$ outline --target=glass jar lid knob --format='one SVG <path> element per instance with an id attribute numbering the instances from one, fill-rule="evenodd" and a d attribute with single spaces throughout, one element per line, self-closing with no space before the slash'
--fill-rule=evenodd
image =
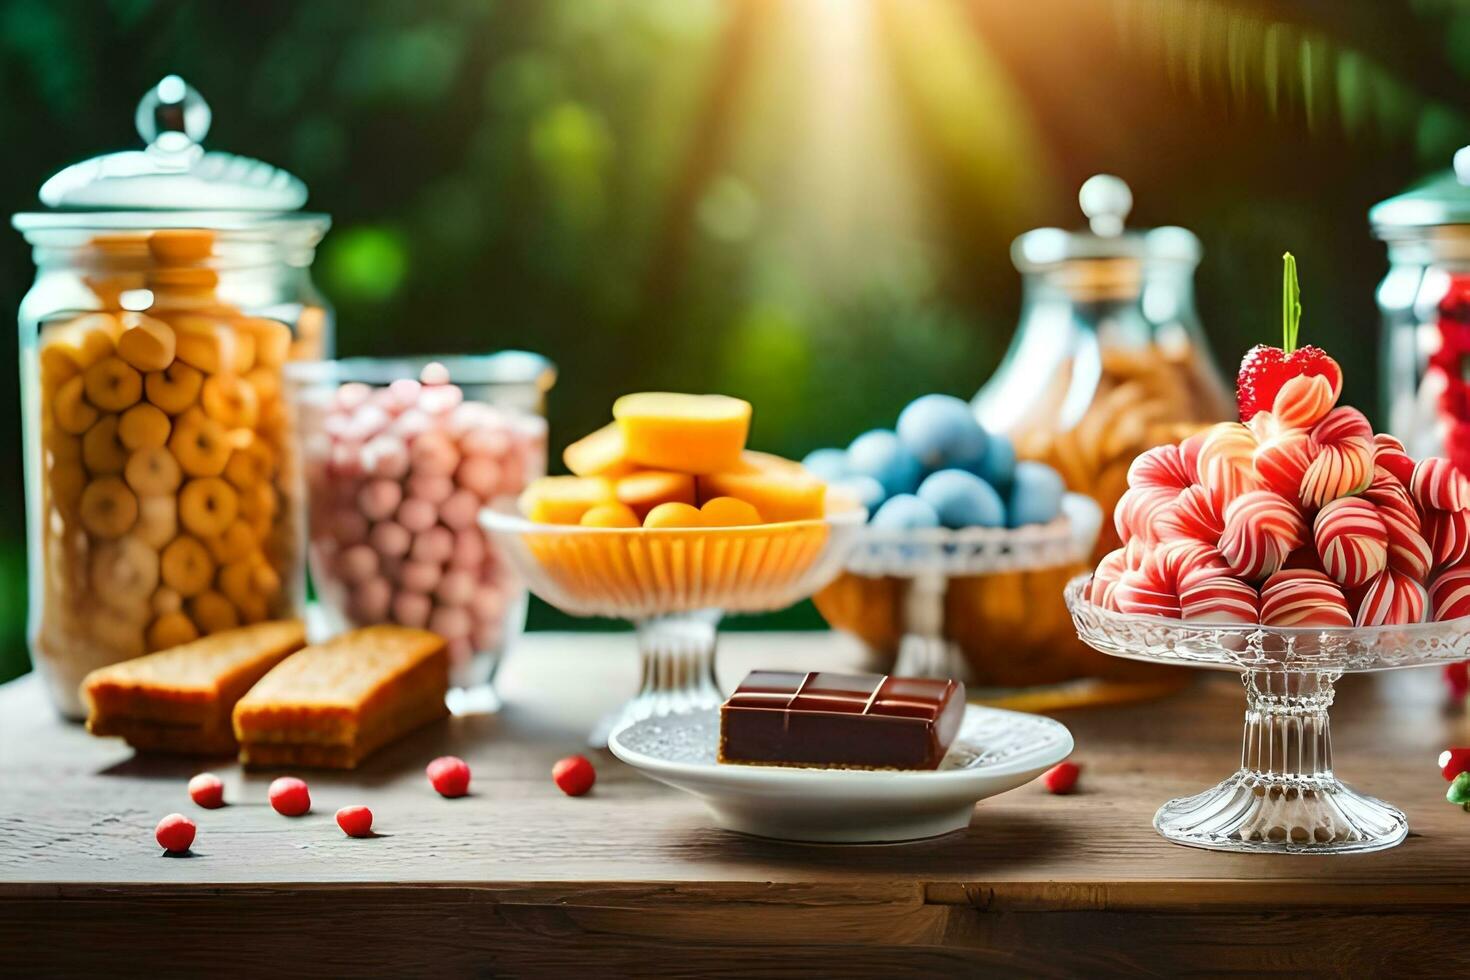
<path id="1" fill-rule="evenodd" d="M 1126 218 L 1131 210 L 1133 200 L 1130 188 L 1121 178 L 1107 174 L 1097 174 L 1087 180 L 1080 189 L 1078 198 L 1081 209 L 1088 218 L 1091 231 L 1101 237 L 1115 237 L 1122 234 Z"/>
<path id="2" fill-rule="evenodd" d="M 203 152 L 201 146 L 210 128 L 212 113 L 202 95 L 177 75 L 169 74 L 140 98 L 135 115 L 135 126 L 150 150 L 170 154 L 185 153 L 196 157 Z"/>
<path id="3" fill-rule="evenodd" d="M 1453 168 L 1456 178 L 1460 184 L 1470 186 L 1470 146 L 1465 146 L 1456 151 L 1453 158 Z"/>
<path id="4" fill-rule="evenodd" d="M 212 111 L 201 94 L 177 75 L 167 75 L 148 90 L 138 103 L 133 120 L 146 148 L 106 153 L 64 168 L 44 183 L 39 196 L 47 207 L 74 210 L 139 210 L 295 211 L 303 206 L 307 196 L 306 186 L 292 174 L 256 159 L 204 148 L 203 143 L 210 130 Z"/>

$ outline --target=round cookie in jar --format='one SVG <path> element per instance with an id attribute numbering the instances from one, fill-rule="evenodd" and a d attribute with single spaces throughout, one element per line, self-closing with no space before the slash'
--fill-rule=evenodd
<path id="1" fill-rule="evenodd" d="M 203 149 L 211 112 L 200 95 L 174 75 L 145 93 L 135 119 L 147 149 L 108 154 L 63 169 L 39 193 L 46 210 L 14 215 L 13 223 L 34 247 L 38 277 L 19 308 L 28 540 L 31 559 L 29 632 L 32 658 L 60 711 L 75 718 L 84 715 L 76 687 L 89 670 L 237 624 L 302 614 L 304 557 L 290 415 L 283 403 L 282 372 L 288 360 L 330 352 L 331 314 L 309 279 L 310 259 L 330 220 L 301 210 L 307 191 L 298 179 L 265 163 Z"/>
<path id="2" fill-rule="evenodd" d="M 1126 488 L 1128 464 L 1143 450 L 1177 439 L 1206 424 L 1234 417 L 1230 393 L 1211 359 L 1194 309 L 1192 275 L 1201 255 L 1197 238 L 1183 228 L 1167 227 L 1144 232 L 1125 230 L 1124 222 L 1133 200 L 1126 184 L 1117 178 L 1100 174 L 1085 183 L 1078 198 L 1091 226 L 1085 231 L 1039 228 L 1016 239 L 1012 258 L 1024 277 L 1024 302 L 1018 330 L 1001 367 L 973 399 L 978 418 L 989 429 L 1011 435 L 1019 456 L 1047 462 L 1061 473 L 1070 490 L 1091 496 L 1110 514 Z M 1099 556 L 1116 547 L 1115 532 L 1107 525 L 1096 549 Z"/>

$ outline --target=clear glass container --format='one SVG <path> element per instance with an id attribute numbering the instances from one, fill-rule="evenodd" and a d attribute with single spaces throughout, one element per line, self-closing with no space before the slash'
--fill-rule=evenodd
<path id="1" fill-rule="evenodd" d="M 309 571 L 320 614 L 312 629 L 328 636 L 353 627 L 392 622 L 436 631 L 449 642 L 451 684 L 458 690 L 456 707 L 486 710 L 498 706 L 491 684 L 502 653 L 524 629 L 527 588 L 501 550 L 477 522 L 484 507 L 514 512 L 516 499 L 530 481 L 546 474 L 547 460 L 546 394 L 555 381 L 555 367 L 537 354 L 509 351 L 490 355 L 431 358 L 362 358 L 290 365 L 286 384 L 301 441 L 308 506 Z"/>
<path id="2" fill-rule="evenodd" d="M 812 595 L 835 578 L 865 525 L 866 510 L 843 493 L 828 493 L 824 518 L 716 528 L 610 528 L 536 523 L 499 508 L 485 508 L 479 518 L 536 595 L 569 615 L 627 619 L 635 625 L 642 670 L 639 692 L 624 705 L 600 721 L 589 736 L 589 744 L 603 748 L 612 734 L 642 720 L 717 708 L 724 699 L 715 672 L 718 627 L 726 613 L 764 613 L 782 609 Z"/>
<path id="3" fill-rule="evenodd" d="M 299 211 L 307 191 L 297 179 L 265 164 L 201 148 L 211 116 L 201 97 L 173 75 L 145 94 L 136 119 L 147 149 L 109 154 L 68 167 L 46 182 L 39 197 L 49 210 L 14 215 L 13 224 L 32 245 L 38 275 L 18 308 L 29 575 L 28 633 L 32 659 L 62 714 L 83 716 L 77 685 L 91 669 L 243 623 L 302 614 L 304 592 L 294 442 L 281 390 L 284 363 L 330 353 L 333 315 L 310 281 L 309 266 L 329 218 Z"/>
<path id="4" fill-rule="evenodd" d="M 1158 228 L 1145 234 L 1123 230 L 1133 196 L 1117 177 L 1098 175 L 1085 182 L 1078 197 L 1091 230 L 1036 229 L 1016 239 L 1012 257 L 1025 282 L 1019 327 L 1002 365 L 974 398 L 975 413 L 988 429 L 1012 436 L 1018 456 L 1044 461 L 1060 471 L 1070 490 L 1092 496 L 1109 515 L 1126 488 L 1127 467 L 1142 450 L 1181 438 L 1201 425 L 1233 417 L 1233 401 L 1211 358 L 1193 307 L 1193 272 L 1201 256 L 1197 238 L 1183 228 Z M 1099 556 L 1118 546 L 1112 523 L 1106 521 L 1095 552 Z"/>
<path id="5" fill-rule="evenodd" d="M 1457 152 L 1452 170 L 1437 175 L 1405 193 L 1379 203 L 1368 212 L 1374 234 L 1386 243 L 1390 267 L 1375 293 L 1383 324 L 1381 339 L 1382 390 L 1388 430 L 1403 441 L 1411 456 L 1450 456 L 1464 472 L 1470 470 L 1470 326 L 1470 146 Z"/>

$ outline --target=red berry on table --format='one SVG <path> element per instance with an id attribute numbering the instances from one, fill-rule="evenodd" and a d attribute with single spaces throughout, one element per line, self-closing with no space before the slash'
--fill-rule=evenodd
<path id="1" fill-rule="evenodd" d="M 1452 700 L 1463 701 L 1470 692 L 1470 660 L 1448 664 L 1443 668 L 1443 676 Z"/>
<path id="2" fill-rule="evenodd" d="M 155 838 L 159 846 L 163 847 L 168 853 L 179 854 L 188 852 L 196 836 L 196 826 L 193 821 L 178 813 L 173 813 L 163 818 L 157 825 L 155 831 Z"/>
<path id="3" fill-rule="evenodd" d="M 579 754 L 559 760 L 552 768 L 552 777 L 556 785 L 568 796 L 580 796 L 588 792 L 595 782 L 596 776 L 595 770 L 590 761 Z"/>
<path id="4" fill-rule="evenodd" d="M 292 817 L 303 815 L 310 810 L 310 798 L 307 784 L 299 778 L 291 777 L 280 777 L 271 783 L 268 790 L 268 796 L 271 806 L 280 814 Z"/>
<path id="5" fill-rule="evenodd" d="M 1470 748 L 1460 747 L 1451 747 L 1443 751 L 1438 758 L 1438 762 L 1445 780 L 1450 781 L 1463 772 L 1470 771 Z"/>
<path id="6" fill-rule="evenodd" d="M 464 797 L 468 792 L 471 775 L 470 768 L 462 759 L 452 756 L 444 756 L 434 759 L 426 768 L 427 776 L 435 791 L 445 798 Z"/>
<path id="7" fill-rule="evenodd" d="M 192 801 L 201 808 L 212 809 L 224 806 L 224 784 L 217 776 L 211 773 L 199 773 L 190 779 L 188 785 L 188 791 Z"/>
<path id="8" fill-rule="evenodd" d="M 347 836 L 355 838 L 363 838 L 372 836 L 372 827 L 373 817 L 371 811 L 368 807 L 360 805 L 351 805 L 339 809 L 335 814 L 337 824 Z"/>
<path id="9" fill-rule="evenodd" d="M 1060 763 L 1045 773 L 1042 777 L 1042 781 L 1046 789 L 1054 795 L 1064 795 L 1070 793 L 1074 788 L 1079 778 L 1081 767 L 1077 764 L 1069 761 Z"/>

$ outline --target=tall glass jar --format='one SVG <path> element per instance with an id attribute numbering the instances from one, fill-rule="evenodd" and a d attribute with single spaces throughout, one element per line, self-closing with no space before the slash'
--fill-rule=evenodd
<path id="1" fill-rule="evenodd" d="M 1199 260 L 1199 241 L 1183 228 L 1160 228 L 1144 234 L 1123 230 L 1133 199 L 1125 182 L 1102 174 L 1085 182 L 1078 197 L 1091 230 L 1036 229 L 1015 240 L 1012 257 L 1025 282 L 1019 329 L 1000 368 L 974 398 L 975 411 L 986 428 L 1012 436 L 1018 456 L 1046 461 L 1060 472 L 1071 490 L 1092 496 L 1109 516 L 1125 489 L 1129 464 L 1143 450 L 1180 438 L 1201 425 L 1232 417 L 1232 400 L 1211 359 L 1194 311 L 1192 277 Z M 1111 521 L 1105 521 L 1097 557 L 1118 546 Z"/>
<path id="2" fill-rule="evenodd" d="M 1368 213 L 1372 231 L 1387 244 L 1390 267 L 1375 296 L 1382 316 L 1381 355 L 1384 408 L 1389 431 L 1401 439 L 1413 456 L 1448 455 L 1464 472 L 1470 472 L 1470 146 L 1456 153 L 1452 170 L 1437 175 L 1404 193 L 1375 205 Z"/>
<path id="3" fill-rule="evenodd" d="M 329 218 L 299 211 L 307 192 L 295 177 L 257 161 L 202 149 L 211 115 L 201 96 L 174 75 L 144 95 L 136 120 L 147 149 L 109 154 L 68 167 L 47 181 L 39 195 L 49 210 L 14 215 L 13 223 L 32 245 L 37 277 L 18 309 L 29 575 L 28 633 L 32 658 L 60 712 L 74 718 L 84 714 L 77 686 L 91 669 L 244 623 L 301 614 L 304 595 L 299 473 L 281 382 L 285 362 L 330 354 L 333 316 L 310 280 L 309 266 Z"/>

